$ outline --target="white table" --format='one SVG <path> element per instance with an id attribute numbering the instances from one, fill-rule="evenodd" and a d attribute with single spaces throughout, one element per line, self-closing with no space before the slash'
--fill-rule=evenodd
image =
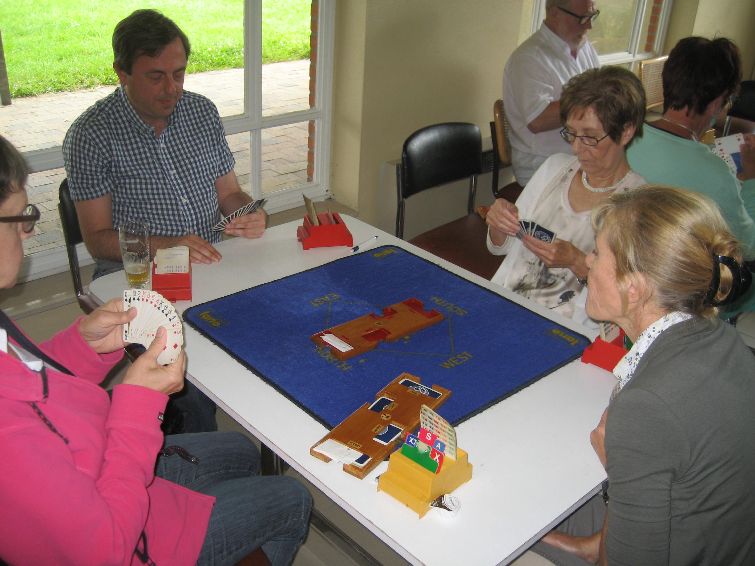
<path id="1" fill-rule="evenodd" d="M 309 455 L 309 448 L 328 432 L 321 424 L 189 326 L 185 325 L 185 341 L 188 358 L 188 378 L 245 428 L 389 546 L 411 563 L 434 565 L 509 563 L 598 489 L 606 475 L 590 445 L 589 434 L 599 420 L 616 380 L 610 373 L 575 360 L 457 427 L 459 446 L 466 450 L 474 467 L 473 478 L 454 493 L 463 505 L 456 516 L 434 508 L 422 519 L 388 495 L 376 491 L 375 477 L 386 469 L 386 462 L 361 481 L 342 471 L 339 462 L 326 463 Z M 193 265 L 193 301 L 176 303 L 179 310 L 329 262 L 351 253 L 344 247 L 303 250 L 295 237 L 298 221 L 268 229 L 260 240 L 230 239 L 217 246 L 224 258 L 217 265 Z M 388 244 L 400 246 L 517 302 L 576 331 L 590 335 L 586 329 L 499 288 L 478 277 L 352 217 L 343 216 L 357 243 L 379 234 L 371 247 Z M 102 302 L 121 294 L 126 282 L 122 271 L 94 281 L 89 291 Z"/>

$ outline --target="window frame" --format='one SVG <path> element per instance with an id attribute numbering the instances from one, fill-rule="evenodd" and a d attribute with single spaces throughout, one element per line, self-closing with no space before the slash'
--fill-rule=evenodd
<path id="1" fill-rule="evenodd" d="M 641 60 L 648 59 L 659 55 L 662 51 L 665 40 L 673 0 L 662 0 L 662 4 L 656 33 L 652 51 L 645 51 L 640 44 L 643 23 L 645 15 L 651 8 L 655 0 L 639 0 L 630 32 L 630 45 L 627 51 L 617 52 L 599 55 L 600 65 L 624 65 L 629 64 L 634 70 Z M 546 0 L 537 0 L 533 3 L 532 34 L 539 28 L 545 16 L 545 8 Z M 600 7 L 599 1 L 595 3 Z"/>
<path id="2" fill-rule="evenodd" d="M 243 133 L 249 133 L 251 164 L 250 185 L 253 198 L 262 198 L 262 130 L 302 122 L 315 121 L 314 160 L 314 175 L 311 182 L 266 196 L 266 212 L 274 213 L 302 205 L 302 194 L 317 200 L 331 196 L 329 184 L 330 175 L 332 95 L 335 25 L 335 0 L 312 0 L 318 9 L 316 76 L 314 97 L 315 103 L 311 109 L 270 116 L 262 116 L 262 0 L 244 0 L 244 109 L 242 113 L 221 118 L 227 136 Z M 25 255 L 19 275 L 19 282 L 28 281 L 67 271 L 69 267 L 64 243 L 59 247 Z M 32 172 L 37 173 L 64 167 L 62 145 L 22 152 Z M 82 243 L 77 249 L 80 265 L 84 266 L 94 262 Z M 52 210 L 46 214 L 56 214 Z"/>

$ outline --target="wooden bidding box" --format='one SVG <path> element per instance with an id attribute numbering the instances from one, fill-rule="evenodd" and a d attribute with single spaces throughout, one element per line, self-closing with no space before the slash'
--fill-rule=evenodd
<path id="1" fill-rule="evenodd" d="M 404 372 L 394 379 L 378 392 L 374 401 L 363 405 L 309 449 L 310 454 L 326 462 L 336 459 L 343 463 L 343 470 L 361 480 L 391 453 L 403 439 L 407 432 L 414 430 L 420 424 L 420 409 L 423 404 L 435 409 L 443 403 L 452 394 L 449 390 L 437 385 L 427 386 L 422 384 L 419 377 Z"/>
<path id="2" fill-rule="evenodd" d="M 378 490 L 388 493 L 418 514 L 421 519 L 431 507 L 431 502 L 440 496 L 453 492 L 456 488 L 470 480 L 472 476 L 472 466 L 469 462 L 467 453 L 463 449 L 457 448 L 456 460 L 446 458 L 441 469 L 435 473 L 419 465 L 399 450 L 390 455 L 388 470 L 379 476 L 378 483 Z"/>
<path id="3" fill-rule="evenodd" d="M 304 250 L 319 247 L 344 246 L 353 246 L 353 239 L 352 235 L 338 213 L 325 212 L 316 214 L 317 224 L 313 223 L 309 216 L 305 214 L 303 225 L 297 229 L 297 238 L 302 244 Z"/>
<path id="4" fill-rule="evenodd" d="M 441 322 L 444 318 L 442 314 L 436 310 L 425 310 L 422 302 L 415 298 L 411 298 L 384 308 L 381 315 L 371 313 L 312 335 L 311 339 L 320 347 L 329 347 L 336 358 L 343 360 L 362 354 L 373 349 L 383 341 L 392 342 L 417 331 Z"/>

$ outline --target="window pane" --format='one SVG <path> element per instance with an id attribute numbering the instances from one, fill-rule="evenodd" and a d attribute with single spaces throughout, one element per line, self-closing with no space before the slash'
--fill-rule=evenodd
<path id="1" fill-rule="evenodd" d="M 310 53 L 316 53 L 317 36 L 316 13 L 317 5 L 313 16 L 311 0 L 263 0 L 262 7 L 262 96 L 263 116 L 272 116 L 289 112 L 309 109 L 314 103 L 314 65 L 310 65 Z"/>
<path id="2" fill-rule="evenodd" d="M 192 9 L 187 11 L 184 5 L 161 1 L 167 5 L 161 10 L 181 26 L 191 42 L 192 53 L 190 57 L 184 87 L 187 90 L 201 94 L 211 99 L 217 106 L 221 117 L 242 114 L 244 109 L 243 69 L 244 65 L 244 0 L 214 0 L 210 2 L 191 3 Z"/>
<path id="3" fill-rule="evenodd" d="M 592 29 L 589 33 L 589 38 L 600 55 L 629 51 L 630 45 L 632 28 L 637 7 L 639 0 L 601 0 L 599 4 L 600 15 L 593 25 Z"/>
<path id="4" fill-rule="evenodd" d="M 262 166 L 262 191 L 265 196 L 284 190 L 301 188 L 311 181 L 314 173 L 313 166 L 307 163 L 313 161 L 309 156 L 309 145 L 310 131 L 313 141 L 315 132 L 314 122 L 300 122 L 273 128 L 269 128 L 262 131 L 262 150 L 261 154 Z"/>
<path id="5" fill-rule="evenodd" d="M 244 192 L 251 195 L 251 181 L 250 177 L 251 167 L 250 136 L 250 132 L 243 132 L 225 137 L 235 160 L 235 164 L 234 171 L 241 187 Z"/>
<path id="6" fill-rule="evenodd" d="M 26 185 L 29 203 L 34 204 L 40 209 L 41 214 L 40 221 L 36 223 L 35 235 L 23 241 L 24 254 L 29 254 L 60 247 L 64 245 L 64 240 L 61 227 L 59 214 L 57 208 L 58 200 L 58 189 L 65 176 L 65 170 L 61 168 L 31 174 Z"/>
<path id="7" fill-rule="evenodd" d="M 244 110 L 243 78 L 244 74 L 243 68 L 239 68 L 198 73 L 186 75 L 184 86 L 185 90 L 201 94 L 210 99 L 217 107 L 221 117 L 227 117 L 242 114 Z"/>

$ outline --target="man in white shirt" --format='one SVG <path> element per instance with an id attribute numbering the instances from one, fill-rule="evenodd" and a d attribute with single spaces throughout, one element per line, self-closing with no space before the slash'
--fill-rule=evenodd
<path id="1" fill-rule="evenodd" d="M 505 67 L 503 78 L 503 96 L 505 113 L 511 127 L 509 134 L 512 151 L 513 170 L 518 183 L 524 187 L 532 175 L 548 156 L 558 153 L 571 153 L 570 147 L 560 138 L 559 100 L 563 86 L 570 78 L 587 70 L 600 66 L 597 53 L 586 37 L 599 13 L 592 0 L 546 0 L 546 16 L 539 30 L 518 47 L 510 57 Z"/>

